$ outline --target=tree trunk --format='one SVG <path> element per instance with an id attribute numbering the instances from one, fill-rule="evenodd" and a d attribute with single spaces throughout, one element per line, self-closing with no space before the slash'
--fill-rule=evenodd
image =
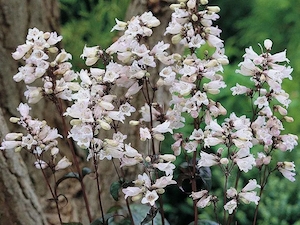
<path id="1" fill-rule="evenodd" d="M 24 84 L 17 84 L 13 81 L 12 76 L 17 73 L 18 63 L 12 59 L 11 54 L 19 44 L 23 44 L 29 27 L 36 27 L 43 30 L 57 30 L 59 27 L 59 12 L 56 0 L 32 0 L 28 1 L 12 0 L 0 0 L 0 72 L 0 83 L 1 87 L 0 94 L 0 139 L 3 139 L 5 134 L 16 129 L 12 124 L 6 124 L 10 116 L 18 116 L 16 108 L 23 99 Z M 44 216 L 37 196 L 35 192 L 37 185 L 32 186 L 32 181 L 38 181 L 39 177 L 29 177 L 32 173 L 28 171 L 25 164 L 20 155 L 10 151 L 1 152 L 0 153 L 0 216 L 0 225 L 21 224 L 27 225 L 32 224 L 47 224 Z M 39 116 L 45 114 L 46 105 L 44 104 L 34 111 L 35 116 Z M 28 168 L 32 168 L 31 164 Z"/>

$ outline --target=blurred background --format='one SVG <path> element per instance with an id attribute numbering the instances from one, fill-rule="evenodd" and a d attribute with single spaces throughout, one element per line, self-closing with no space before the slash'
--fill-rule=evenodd
<path id="1" fill-rule="evenodd" d="M 231 64 L 225 67 L 224 78 L 228 86 L 221 99 L 228 111 L 242 112 L 243 100 L 239 101 L 235 98 L 225 97 L 230 95 L 230 88 L 238 82 L 242 85 L 241 76 L 234 74 L 238 64 L 242 59 L 245 48 L 251 45 L 257 52 L 261 52 L 258 43 L 262 43 L 267 37 L 273 41 L 273 53 L 287 49 L 287 56 L 290 60 L 290 65 L 294 68 L 292 81 L 285 80 L 283 86 L 290 95 L 292 102 L 288 110 L 290 115 L 295 119 L 294 123 L 284 124 L 286 132 L 300 135 L 300 105 L 299 94 L 300 72 L 300 1 L 278 0 L 267 1 L 263 0 L 225 0 L 211 0 L 209 5 L 218 5 L 221 9 L 218 25 L 223 31 L 221 37 L 225 42 L 226 54 L 229 58 Z M 76 69 L 85 68 L 84 61 L 79 57 L 85 44 L 89 46 L 99 45 L 103 48 L 107 48 L 116 38 L 116 32 L 112 33 L 110 31 L 115 24 L 115 18 L 125 20 L 126 13 L 130 0 L 59 0 L 61 13 L 61 33 L 64 37 L 63 42 L 64 48 L 73 55 L 73 64 Z M 279 174 L 275 174 L 271 179 L 264 193 L 260 209 L 258 225 L 300 225 L 300 178 L 297 173 L 294 184 L 284 178 Z M 165 198 L 167 218 L 172 225 L 184 225 L 193 218 L 192 201 L 176 187 L 170 188 Z M 238 224 L 250 224 L 254 206 L 250 205 L 237 212 Z M 300 160 L 299 146 L 292 151 L 278 156 L 278 160 L 294 161 L 299 170 Z M 200 218 L 205 219 L 213 219 L 212 212 L 200 212 Z M 218 189 L 218 174 L 214 174 L 213 181 L 213 188 Z M 172 141 L 171 137 L 164 142 L 164 148 L 168 149 Z"/>

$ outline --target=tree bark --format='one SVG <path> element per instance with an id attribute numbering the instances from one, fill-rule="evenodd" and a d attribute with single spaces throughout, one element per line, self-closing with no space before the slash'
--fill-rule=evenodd
<path id="1" fill-rule="evenodd" d="M 56 0 L 8 0 L 0 0 L 0 73 L 0 137 L 1 141 L 8 132 L 17 129 L 11 124 L 5 122 L 12 116 L 18 116 L 16 108 L 24 98 L 23 94 L 24 88 L 24 84 L 17 84 L 13 81 L 12 76 L 17 73 L 18 63 L 12 59 L 11 54 L 19 44 L 23 44 L 27 34 L 28 28 L 35 27 L 44 30 L 57 30 L 59 27 L 59 12 Z M 39 177 L 32 176 L 30 177 L 25 163 L 20 155 L 10 151 L 0 151 L 0 158 L 0 225 L 20 224 L 24 225 L 37 224 L 47 224 L 35 191 L 37 186 L 33 187 L 32 180 L 38 183 Z M 41 104 L 38 108 L 34 110 L 34 114 L 39 117 L 46 113 L 46 105 Z M 40 192 L 44 192 L 41 187 Z M 31 164 L 28 168 L 32 168 Z"/>

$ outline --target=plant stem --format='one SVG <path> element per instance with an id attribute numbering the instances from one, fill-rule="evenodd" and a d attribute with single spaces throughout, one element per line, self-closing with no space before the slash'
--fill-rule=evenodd
<path id="1" fill-rule="evenodd" d="M 53 191 L 50 184 L 48 179 L 47 178 L 47 177 L 43 168 L 41 168 L 42 172 L 43 175 L 48 187 L 50 191 L 54 201 L 55 201 L 56 207 L 56 208 L 58 215 L 60 223 L 61 224 L 63 224 L 60 211 L 58 203 L 58 198 L 56 192 Z"/>
<path id="2" fill-rule="evenodd" d="M 79 164 L 75 150 L 73 143 L 71 140 L 72 139 L 67 138 L 68 131 L 68 127 L 65 120 L 63 116 L 63 111 L 61 99 L 57 99 L 58 103 L 56 105 L 59 111 L 59 112 L 63 125 L 64 138 L 67 140 L 69 147 L 71 151 L 74 162 L 74 164 L 78 173 L 84 200 L 87 213 L 89 220 L 90 224 L 92 222 L 92 218 L 90 210 L 87 196 L 84 183 L 83 180 L 82 173 L 80 169 Z"/>
<path id="3" fill-rule="evenodd" d="M 100 180 L 99 182 L 98 166 L 96 156 L 92 157 L 94 158 L 94 165 L 96 177 L 97 184 L 98 198 L 99 205 L 101 212 L 103 223 L 105 225 L 106 225 L 106 224 L 104 216 L 104 212 L 102 204 L 101 195 Z"/>

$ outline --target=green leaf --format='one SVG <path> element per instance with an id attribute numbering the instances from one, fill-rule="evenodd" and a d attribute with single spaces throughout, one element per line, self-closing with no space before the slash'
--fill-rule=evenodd
<path id="1" fill-rule="evenodd" d="M 199 175 L 205 186 L 206 186 L 207 190 L 210 190 L 212 185 L 212 176 L 210 167 L 200 167 L 199 171 Z"/>
<path id="2" fill-rule="evenodd" d="M 141 223 L 141 225 L 143 225 L 147 224 L 147 223 L 152 221 L 156 215 L 158 211 L 158 209 L 153 207 L 152 206 L 146 216 Z"/>
<path id="3" fill-rule="evenodd" d="M 91 169 L 87 167 L 83 167 L 82 170 L 82 177 L 84 177 L 89 174 L 93 172 L 92 171 Z"/>
<path id="4" fill-rule="evenodd" d="M 113 197 L 115 201 L 118 201 L 119 197 L 119 191 L 122 186 L 121 182 L 120 181 L 116 181 L 112 183 L 110 187 L 110 193 L 112 197 Z"/>
<path id="5" fill-rule="evenodd" d="M 102 222 L 102 218 L 97 218 L 97 219 L 93 221 L 90 225 L 104 225 L 103 220 Z"/>
<path id="6" fill-rule="evenodd" d="M 198 225 L 219 225 L 219 224 L 213 221 L 207 220 L 199 220 L 197 224 Z M 192 222 L 187 225 L 194 225 L 194 222 Z"/>
<path id="7" fill-rule="evenodd" d="M 134 224 L 136 225 L 140 225 L 147 216 L 151 208 L 150 206 L 141 204 L 131 204 L 130 207 L 133 216 Z M 162 225 L 162 222 L 160 213 L 158 212 L 154 218 L 153 219 L 153 224 L 156 225 Z M 144 223 L 144 225 L 152 225 L 152 222 L 146 222 L 148 223 Z M 165 221 L 165 225 L 170 225 L 168 221 L 166 219 Z"/>

